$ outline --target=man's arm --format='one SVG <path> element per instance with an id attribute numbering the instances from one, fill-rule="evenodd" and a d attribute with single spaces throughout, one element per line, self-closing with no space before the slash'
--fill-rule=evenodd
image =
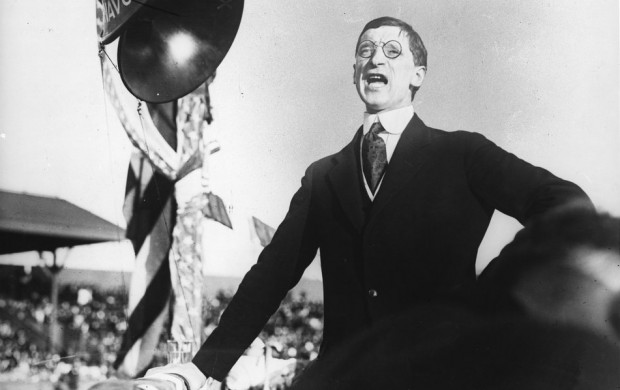
<path id="1" fill-rule="evenodd" d="M 534 166 L 499 147 L 481 135 L 473 133 L 463 133 L 470 136 L 468 152 L 465 157 L 465 161 L 469 183 L 473 191 L 485 202 L 494 208 L 517 219 L 521 224 L 525 224 L 530 219 L 556 207 L 573 202 L 578 202 L 593 207 L 591 201 L 582 189 L 574 183 L 561 179 L 542 168 Z"/>
<path id="2" fill-rule="evenodd" d="M 312 176 L 313 166 L 310 166 L 302 180 L 301 187 L 292 198 L 288 213 L 276 231 L 270 244 L 264 248 L 256 263 L 244 277 L 232 300 L 222 315 L 218 326 L 202 346 L 191 363 L 164 366 L 149 370 L 145 377 L 153 377 L 175 381 L 175 376 L 183 379 L 188 390 L 198 390 L 207 383 L 214 381 L 208 388 L 216 388 L 224 379 L 234 364 L 259 333 L 272 314 L 276 311 L 288 291 L 297 284 L 304 271 L 314 258 L 318 248 L 316 236 L 316 223 L 313 219 L 311 210 Z"/>
<path id="3" fill-rule="evenodd" d="M 306 171 L 301 187 L 293 197 L 287 214 L 274 235 L 271 243 L 263 250 L 256 263 L 244 277 L 235 295 L 221 317 L 219 325 L 203 345 L 193 360 L 193 364 L 199 368 L 205 376 L 221 381 L 244 351 L 256 337 L 272 314 L 276 311 L 287 292 L 296 285 L 307 267 L 315 257 L 318 246 L 315 222 L 312 217 L 311 207 L 312 187 L 312 166 Z"/>

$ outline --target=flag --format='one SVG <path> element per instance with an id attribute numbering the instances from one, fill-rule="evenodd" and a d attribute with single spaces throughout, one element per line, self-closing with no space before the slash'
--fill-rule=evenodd
<path id="1" fill-rule="evenodd" d="M 150 160 L 141 153 L 136 153 L 132 157 L 128 171 L 124 211 L 127 222 L 127 237 L 132 243 L 136 257 L 129 295 L 128 312 L 128 326 L 123 336 L 121 347 L 114 365 L 120 376 L 133 377 L 141 376 L 151 365 L 168 315 L 171 290 L 169 259 L 169 253 L 172 243 L 171 233 L 175 222 L 176 206 L 174 196 L 174 181 L 161 173 L 154 170 Z M 172 136 L 174 121 L 159 120 L 158 129 L 172 148 L 176 147 L 176 138 Z M 174 115 L 174 110 L 167 112 L 161 106 L 156 114 L 157 107 L 148 107 L 154 111 L 150 115 L 163 117 Z"/>
<path id="2" fill-rule="evenodd" d="M 271 227 L 250 213 L 244 205 L 220 202 L 219 205 L 215 200 L 218 195 L 212 195 L 210 204 L 214 209 L 217 204 L 217 209 L 222 212 L 221 219 L 217 213 L 209 213 L 201 225 L 202 233 L 200 239 L 200 244 L 204 262 L 204 269 L 205 275 L 227 277 L 232 276 L 236 277 L 244 275 L 255 263 L 264 246 L 269 243 L 275 230 Z"/>
<path id="3" fill-rule="evenodd" d="M 208 218 L 218 222 L 231 229 L 233 228 L 232 223 L 229 217 L 226 207 L 222 198 L 216 195 L 211 192 L 207 193 L 207 201 L 206 205 L 203 209 L 203 214 Z"/>
<path id="4" fill-rule="evenodd" d="M 261 246 L 265 247 L 270 243 L 273 236 L 275 232 L 275 229 L 252 215 L 252 220 L 256 234 L 260 242 Z"/>

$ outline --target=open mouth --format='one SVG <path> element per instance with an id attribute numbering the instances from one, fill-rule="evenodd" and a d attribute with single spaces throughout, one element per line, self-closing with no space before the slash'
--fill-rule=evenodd
<path id="1" fill-rule="evenodd" d="M 385 85 L 386 85 L 388 81 L 386 77 L 384 75 L 380 74 L 372 74 L 368 75 L 366 80 L 369 85 L 371 84 L 378 83 Z"/>

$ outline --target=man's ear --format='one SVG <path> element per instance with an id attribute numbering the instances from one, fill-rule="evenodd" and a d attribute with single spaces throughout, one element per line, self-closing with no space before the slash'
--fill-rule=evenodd
<path id="1" fill-rule="evenodd" d="M 417 66 L 410 82 L 411 87 L 415 88 L 415 89 L 419 88 L 422 84 L 423 83 L 426 72 L 426 67 L 424 66 Z"/>
<path id="2" fill-rule="evenodd" d="M 353 66 L 353 84 L 356 84 L 356 67 L 354 63 Z"/>

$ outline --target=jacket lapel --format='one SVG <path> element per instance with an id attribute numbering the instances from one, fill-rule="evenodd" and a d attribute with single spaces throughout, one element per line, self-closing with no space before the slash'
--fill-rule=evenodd
<path id="1" fill-rule="evenodd" d="M 335 165 L 328 173 L 329 180 L 343 210 L 354 226 L 359 232 L 362 229 L 364 220 L 362 194 L 360 190 L 360 170 L 356 153 L 359 153 L 359 144 L 362 132 L 361 126 L 352 140 L 342 151 L 334 156 Z"/>
<path id="2" fill-rule="evenodd" d="M 429 129 L 424 124 L 415 113 L 414 116 L 402 134 L 387 169 L 380 188 L 374 200 L 370 214 L 366 231 L 370 232 L 376 222 L 377 218 L 398 192 L 410 181 L 414 178 L 417 172 L 426 162 L 430 156 L 430 152 L 426 146 L 431 142 Z"/>

